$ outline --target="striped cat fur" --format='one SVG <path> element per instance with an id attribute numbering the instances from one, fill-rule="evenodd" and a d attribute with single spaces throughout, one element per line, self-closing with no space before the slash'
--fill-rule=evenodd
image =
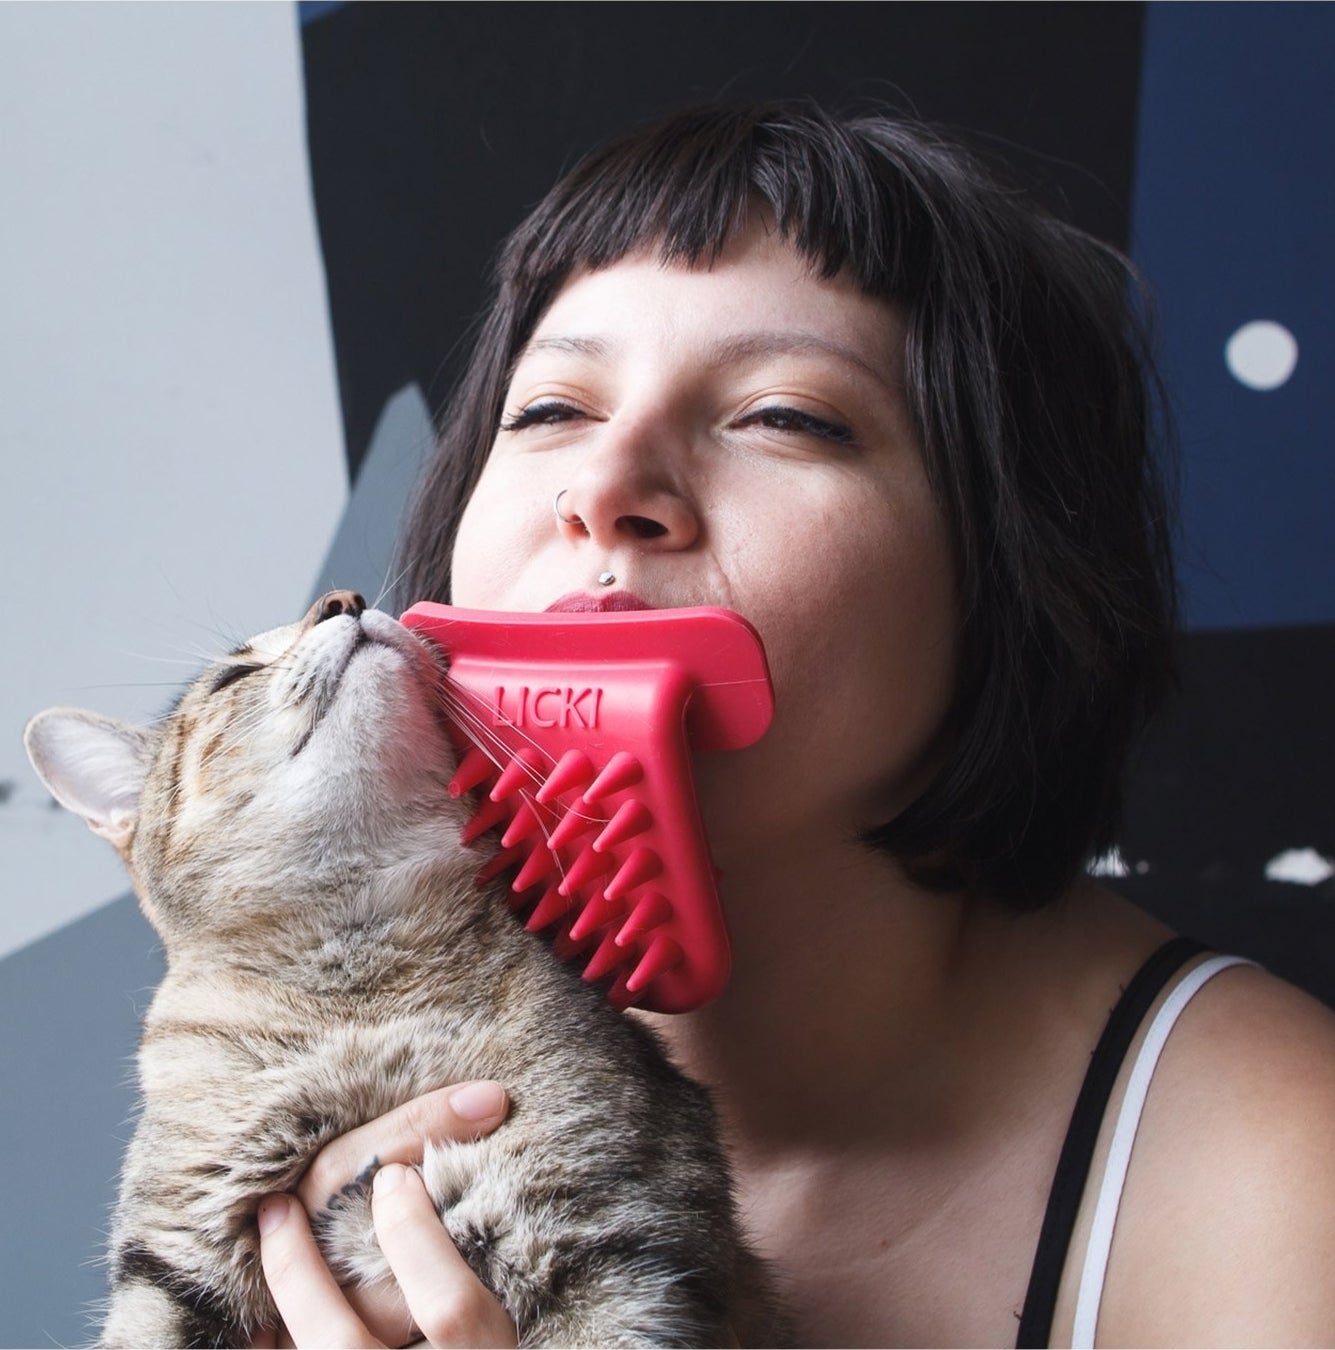
<path id="1" fill-rule="evenodd" d="M 166 952 L 167 974 L 148 1011 L 139 1058 L 143 1108 L 127 1154 L 110 1238 L 110 1297 L 99 1343 L 106 1346 L 241 1346 L 277 1317 L 259 1266 L 255 1208 L 264 1193 L 292 1188 L 322 1144 L 424 1092 L 456 1081 L 493 1077 L 508 1086 L 513 1108 L 503 1126 L 479 1141 L 428 1146 L 422 1172 L 453 1241 L 514 1318 L 522 1345 L 683 1346 L 770 1340 L 759 1264 L 743 1244 L 708 1095 L 675 1070 L 644 1026 L 618 1014 L 472 880 L 480 861 L 458 842 L 468 808 L 445 790 L 455 759 L 443 726 L 442 655 L 348 591 L 324 596 L 299 623 L 259 635 L 204 672 L 157 727 L 139 729 L 81 710 L 51 709 L 31 721 L 26 737 L 31 759 L 54 795 L 118 848 Z M 389 1279 L 375 1241 L 365 1180 L 332 1200 L 315 1222 L 325 1254 L 341 1282 Z"/>

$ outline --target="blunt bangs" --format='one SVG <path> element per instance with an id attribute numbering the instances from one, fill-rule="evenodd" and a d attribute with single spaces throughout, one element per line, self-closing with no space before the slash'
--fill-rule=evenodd
<path id="1" fill-rule="evenodd" d="M 699 110 L 612 142 L 582 161 L 511 239 L 501 265 L 502 284 L 543 288 L 580 270 L 600 270 L 643 248 L 657 247 L 664 264 L 708 267 L 757 209 L 774 221 L 779 231 L 828 278 L 846 269 L 863 291 L 881 297 L 903 298 L 923 275 L 922 209 L 886 170 L 886 147 L 864 136 L 858 123 L 841 124 L 811 106 Z"/>

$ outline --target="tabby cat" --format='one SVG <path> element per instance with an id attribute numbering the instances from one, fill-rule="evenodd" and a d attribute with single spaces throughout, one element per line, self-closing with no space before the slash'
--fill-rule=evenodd
<path id="1" fill-rule="evenodd" d="M 446 792 L 455 756 L 443 729 L 443 655 L 352 593 L 331 592 L 298 623 L 254 638 L 205 672 L 157 728 L 138 728 L 80 710 L 48 709 L 28 725 L 28 754 L 55 797 L 118 848 L 165 949 L 168 971 L 148 1013 L 139 1059 L 144 1109 L 128 1151 L 110 1240 L 110 1299 L 103 1346 L 240 1346 L 277 1317 L 259 1266 L 255 1209 L 263 1193 L 293 1188 L 316 1151 L 331 1139 L 430 1089 L 465 1079 L 496 1078 L 509 1088 L 513 1107 L 503 1126 L 482 1140 L 429 1147 L 422 1171 L 453 1241 L 514 1318 L 523 1345 L 718 1345 L 736 1332 L 756 1286 L 757 1265 L 740 1241 L 727 1172 L 707 1094 L 676 1071 L 641 1024 L 620 1015 L 518 924 L 497 895 L 474 887 L 479 860 L 458 841 L 469 808 Z M 327 1258 L 341 1282 L 386 1279 L 363 1185 L 316 1221 Z"/>

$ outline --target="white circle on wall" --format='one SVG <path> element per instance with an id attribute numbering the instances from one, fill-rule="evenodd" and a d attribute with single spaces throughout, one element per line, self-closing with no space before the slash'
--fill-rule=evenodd
<path id="1" fill-rule="evenodd" d="M 1229 371 L 1240 383 L 1254 390 L 1267 391 L 1279 388 L 1290 378 L 1298 361 L 1298 344 L 1292 333 L 1281 324 L 1268 320 L 1256 320 L 1243 325 L 1230 337 L 1225 348 L 1225 358 Z"/>

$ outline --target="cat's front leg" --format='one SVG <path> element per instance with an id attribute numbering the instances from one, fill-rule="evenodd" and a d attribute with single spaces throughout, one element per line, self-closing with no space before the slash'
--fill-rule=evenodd
<path id="1" fill-rule="evenodd" d="M 109 1309 L 97 1343 L 98 1347 L 158 1347 L 187 1345 L 186 1328 L 187 1312 L 166 1290 L 150 1284 L 134 1283 L 121 1286 L 111 1296 Z"/>
<path id="2" fill-rule="evenodd" d="M 101 1340 L 102 1345 L 200 1347 L 247 1345 L 256 1331 L 274 1321 L 273 1307 L 261 1271 L 254 1215 L 257 1194 L 276 1169 L 262 1166 L 253 1178 L 244 1158 L 234 1155 L 228 1144 L 169 1127 L 147 1108 L 129 1148 L 108 1251 L 110 1297 Z"/>
<path id="3" fill-rule="evenodd" d="M 242 1343 L 234 1322 L 209 1305 L 203 1291 L 186 1288 L 170 1276 L 152 1272 L 147 1261 L 139 1271 L 124 1271 L 112 1291 L 97 1345 L 112 1350 L 140 1347 L 150 1350 L 166 1347 L 233 1346 Z"/>

